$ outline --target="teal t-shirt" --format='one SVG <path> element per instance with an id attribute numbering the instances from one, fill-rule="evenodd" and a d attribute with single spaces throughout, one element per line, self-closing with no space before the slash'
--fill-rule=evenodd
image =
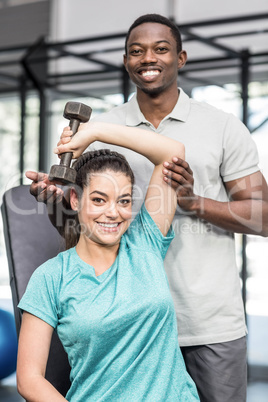
<path id="1" fill-rule="evenodd" d="M 118 255 L 113 265 L 101 275 L 96 277 L 94 268 L 81 260 L 74 247 L 64 252 L 40 266 L 32 275 L 25 293 L 19 304 L 19 308 L 33 314 L 55 328 L 68 355 L 71 368 L 71 387 L 66 396 L 67 400 L 72 402 L 109 401 L 161 402 L 174 401 L 187 402 L 199 400 L 195 385 L 186 371 L 184 362 L 179 347 L 175 311 L 163 265 L 163 260 L 173 236 L 171 229 L 165 238 L 161 233 L 144 206 L 121 239 Z"/>

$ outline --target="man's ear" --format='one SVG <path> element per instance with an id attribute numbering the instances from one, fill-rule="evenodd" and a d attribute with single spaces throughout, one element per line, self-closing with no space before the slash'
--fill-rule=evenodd
<path id="1" fill-rule="evenodd" d="M 187 58 L 187 52 L 185 50 L 181 50 L 178 55 L 178 69 L 181 69 L 186 64 Z"/>
<path id="2" fill-rule="evenodd" d="M 70 193 L 70 203 L 71 207 L 74 211 L 78 211 L 79 202 L 78 198 L 77 193 L 74 188 L 71 188 Z"/>
<path id="3" fill-rule="evenodd" d="M 127 65 L 127 56 L 125 53 L 123 56 L 123 63 L 127 72 L 128 72 Z"/>

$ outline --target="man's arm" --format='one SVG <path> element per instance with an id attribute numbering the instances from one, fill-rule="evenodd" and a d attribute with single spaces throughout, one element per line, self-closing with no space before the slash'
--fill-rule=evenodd
<path id="1" fill-rule="evenodd" d="M 194 178 L 193 173 L 188 163 L 178 158 L 173 158 L 173 162 L 166 165 L 163 173 L 167 175 L 170 180 L 169 184 L 173 187 L 177 187 L 177 198 L 178 204 L 184 211 L 191 212 L 197 217 L 231 232 L 259 235 L 268 237 L 268 189 L 266 181 L 260 171 L 238 179 L 226 182 L 225 186 L 230 199 L 230 202 L 222 202 L 195 195 L 193 191 Z"/>

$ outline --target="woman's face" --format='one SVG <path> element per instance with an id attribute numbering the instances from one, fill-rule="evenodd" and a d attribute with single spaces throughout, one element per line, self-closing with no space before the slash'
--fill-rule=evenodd
<path id="1" fill-rule="evenodd" d="M 84 188 L 81 199 L 78 201 L 76 193 L 72 189 L 71 196 L 71 202 L 72 208 L 78 210 L 78 216 L 81 227 L 81 232 L 80 236 L 86 237 L 89 241 L 103 245 L 111 246 L 119 243 L 121 237 L 125 232 L 129 226 L 132 214 L 132 187 L 130 178 L 123 173 L 107 170 L 106 172 L 91 174 L 89 185 Z"/>

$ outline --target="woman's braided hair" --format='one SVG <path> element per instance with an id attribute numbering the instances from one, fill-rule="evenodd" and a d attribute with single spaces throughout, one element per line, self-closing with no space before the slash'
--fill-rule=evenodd
<path id="1" fill-rule="evenodd" d="M 132 170 L 129 164 L 124 156 L 118 152 L 112 151 L 109 149 L 99 149 L 101 150 L 90 151 L 85 153 L 81 155 L 73 165 L 73 167 L 77 172 L 76 180 L 76 184 L 83 189 L 84 187 L 88 185 L 88 179 L 91 173 L 104 172 L 102 171 L 110 170 L 123 173 L 130 178 L 132 186 L 134 185 L 134 175 Z"/>
<path id="2" fill-rule="evenodd" d="M 91 174 L 103 172 L 109 170 L 122 173 L 129 177 L 133 189 L 134 183 L 134 174 L 129 164 L 124 156 L 117 152 L 106 149 L 99 149 L 101 150 L 90 151 L 83 154 L 75 161 L 72 167 L 76 170 L 77 174 L 76 179 L 76 190 L 81 189 L 78 195 L 78 190 L 77 192 L 78 197 L 81 197 L 82 191 L 89 183 Z M 65 225 L 65 231 L 66 249 L 68 249 L 75 246 L 79 239 L 79 235 L 80 231 L 78 218 L 77 214 L 70 214 Z"/>

